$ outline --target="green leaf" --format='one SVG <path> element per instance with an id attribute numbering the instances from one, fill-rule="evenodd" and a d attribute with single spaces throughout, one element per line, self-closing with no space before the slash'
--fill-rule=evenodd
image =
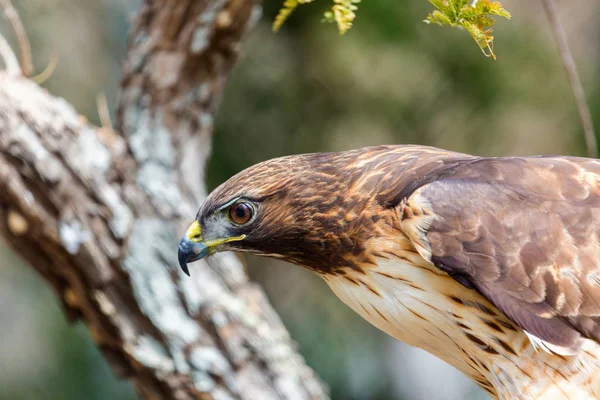
<path id="1" fill-rule="evenodd" d="M 436 9 L 428 15 L 424 22 L 437 24 L 443 26 L 451 26 L 466 30 L 477 44 L 485 55 L 497 59 L 494 50 L 494 38 L 492 34 L 492 29 L 495 22 L 495 17 L 511 18 L 510 13 L 504 9 L 500 1 L 486 0 L 428 0 Z M 323 21 L 337 24 L 338 30 L 342 35 L 351 28 L 356 17 L 355 11 L 360 0 L 333 0 L 333 6 L 324 13 Z M 314 0 L 285 0 L 283 5 L 273 23 L 273 30 L 276 31 L 280 29 L 288 18 L 299 5 L 309 3 Z"/>
<path id="2" fill-rule="evenodd" d="M 333 0 L 333 5 L 330 10 L 326 11 L 324 14 L 323 21 L 326 22 L 336 23 L 338 27 L 338 31 L 343 34 L 351 28 L 356 16 L 355 12 L 357 9 L 356 3 L 357 4 L 362 0 Z M 314 0 L 286 0 L 275 19 L 273 26 L 273 30 L 275 31 L 279 30 L 298 5 L 312 2 Z"/>
<path id="3" fill-rule="evenodd" d="M 510 13 L 504 9 L 500 2 L 491 0 L 428 0 L 437 9 L 429 14 L 424 22 L 429 23 L 434 23 L 443 26 L 447 25 L 464 29 L 469 33 L 486 56 L 496 59 L 496 56 L 493 50 L 494 42 L 494 38 L 491 34 L 495 21 L 494 17 L 498 16 L 510 19 L 511 17 Z"/>
<path id="4" fill-rule="evenodd" d="M 344 34 L 351 28 L 353 23 L 356 16 L 355 11 L 357 10 L 357 6 L 355 4 L 360 2 L 360 0 L 334 0 L 335 5 L 332 8 L 333 15 L 333 19 L 337 23 L 340 34 Z"/>
<path id="5" fill-rule="evenodd" d="M 285 0 L 283 5 L 276 16 L 272 26 L 273 31 L 278 31 L 283 25 L 288 18 L 293 12 L 299 4 L 299 0 Z"/>

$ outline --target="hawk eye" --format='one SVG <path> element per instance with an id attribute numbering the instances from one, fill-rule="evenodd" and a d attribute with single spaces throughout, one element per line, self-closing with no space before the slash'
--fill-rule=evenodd
<path id="1" fill-rule="evenodd" d="M 254 211 L 253 207 L 249 203 L 245 202 L 240 202 L 232 205 L 229 209 L 229 216 L 232 221 L 237 224 L 240 225 L 246 224 L 252 218 Z"/>

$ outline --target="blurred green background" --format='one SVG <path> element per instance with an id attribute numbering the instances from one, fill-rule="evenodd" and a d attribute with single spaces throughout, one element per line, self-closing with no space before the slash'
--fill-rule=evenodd
<path id="1" fill-rule="evenodd" d="M 270 0 L 265 2 L 263 19 L 249 39 L 243 60 L 234 72 L 219 113 L 208 183 L 211 189 L 241 169 L 259 161 L 286 154 L 347 149 L 383 143 L 421 143 L 481 155 L 569 154 L 585 155 L 583 136 L 573 101 L 540 2 L 502 1 L 513 16 L 512 21 L 499 21 L 496 30 L 496 62 L 484 57 L 465 32 L 423 24 L 422 20 L 432 8 L 426 0 L 362 0 L 354 29 L 341 38 L 333 26 L 320 24 L 321 14 L 330 4 L 324 0 L 300 7 L 277 35 L 269 27 L 282 0 Z M 434 399 L 486 399 L 485 395 L 458 372 L 425 353 L 392 340 L 363 321 L 339 301 L 320 280 L 302 269 L 248 256 L 250 275 L 262 284 L 308 362 L 330 386 L 333 399 Z M 84 324 L 69 325 L 51 292 L 31 269 L 24 265 L 0 241 L 0 399 L 103 399 L 124 400 L 137 398 L 129 383 L 116 381 L 89 338 Z M 112 110 L 130 23 L 139 1 L 115 0 L 82 1 L 52 0 L 15 0 L 15 5 L 22 17 L 32 45 L 36 71 L 42 71 L 54 54 L 60 62 L 51 78 L 42 85 L 52 93 L 64 97 L 92 122 L 99 124 L 95 95 L 105 92 Z M 594 0 L 558 1 L 560 12 L 581 73 L 595 119 L 600 126 L 600 3 Z M 0 20 L 0 33 L 12 37 L 6 20 Z"/>

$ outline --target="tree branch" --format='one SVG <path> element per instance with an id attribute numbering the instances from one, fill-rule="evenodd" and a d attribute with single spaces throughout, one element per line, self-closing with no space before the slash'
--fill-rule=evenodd
<path id="1" fill-rule="evenodd" d="M 558 46 L 562 62 L 568 78 L 577 106 L 585 136 L 585 139 L 589 157 L 598 158 L 598 148 L 592 116 L 585 95 L 582 83 L 577 71 L 577 68 L 568 44 L 564 30 L 559 20 L 553 0 L 542 0 L 543 5 Z"/>
<path id="2" fill-rule="evenodd" d="M 0 72 L 0 231 L 10 245 L 51 284 L 70 318 L 84 318 L 99 348 L 120 376 L 131 378 L 141 396 L 147 399 L 326 399 L 323 386 L 297 353 L 286 330 L 258 287 L 249 282 L 238 259 L 231 254 L 213 258 L 210 265 L 199 262 L 193 270 L 193 279 L 186 278 L 177 268 L 176 251 L 178 239 L 204 198 L 204 166 L 209 153 L 214 116 L 228 73 L 238 59 L 241 41 L 258 16 L 258 4 L 245 0 L 204 1 L 146 0 L 133 28 L 124 72 L 116 124 L 118 132 L 88 125 L 65 100 L 50 96 L 31 81 Z"/>

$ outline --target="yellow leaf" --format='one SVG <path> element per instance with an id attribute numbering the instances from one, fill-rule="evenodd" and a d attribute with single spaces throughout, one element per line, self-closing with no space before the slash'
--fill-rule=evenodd
<path id="1" fill-rule="evenodd" d="M 356 16 L 355 12 L 357 8 L 356 4 L 360 2 L 360 0 L 333 0 L 333 5 L 330 10 L 325 12 L 323 20 L 325 22 L 334 22 L 337 24 L 340 34 L 343 34 L 351 28 Z M 314 0 L 286 0 L 275 19 L 273 25 L 273 30 L 275 31 L 279 30 L 298 5 L 311 2 Z"/>
<path id="2" fill-rule="evenodd" d="M 285 0 L 283 7 L 279 11 L 273 23 L 272 29 L 276 32 L 280 29 L 288 18 L 293 12 L 299 4 L 298 0 Z"/>
<path id="3" fill-rule="evenodd" d="M 494 41 L 492 34 L 492 29 L 495 22 L 494 16 L 499 16 L 509 19 L 511 18 L 510 13 L 504 9 L 500 2 L 491 0 L 428 0 L 437 9 L 428 15 L 425 21 L 427 23 L 432 23 L 465 29 L 471 36 L 480 48 L 485 56 L 497 59 L 493 49 Z"/>

